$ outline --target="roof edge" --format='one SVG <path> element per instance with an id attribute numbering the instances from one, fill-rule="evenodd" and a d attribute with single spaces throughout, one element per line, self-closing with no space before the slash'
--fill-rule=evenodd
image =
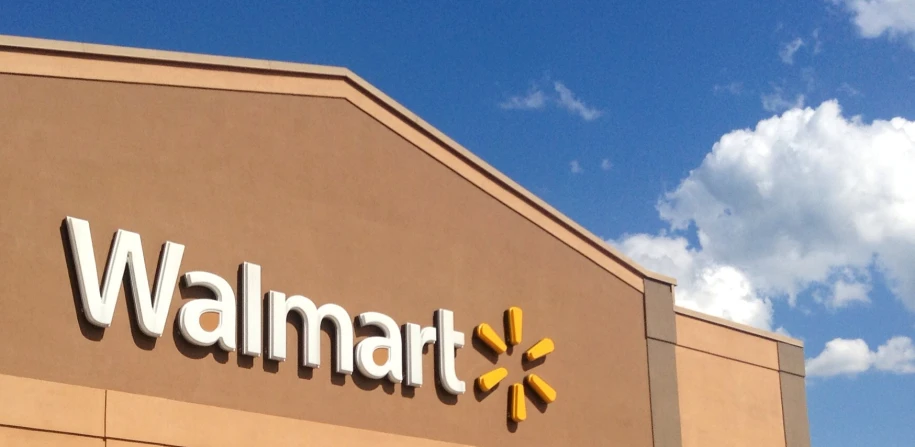
<path id="1" fill-rule="evenodd" d="M 252 70 L 264 72 L 298 74 L 343 79 L 379 102 L 420 130 L 439 142 L 477 170 L 494 180 L 512 193 L 530 204 L 605 255 L 641 276 L 667 284 L 676 285 L 676 279 L 647 269 L 637 263 L 493 167 L 371 84 L 348 69 L 341 67 L 267 60 L 137 48 L 5 35 L 0 35 L 0 48 L 38 51 L 130 60 L 223 68 Z"/>
<path id="2" fill-rule="evenodd" d="M 704 321 L 713 324 L 774 341 L 780 342 L 803 348 L 805 344 L 801 340 L 773 332 L 760 329 L 747 325 L 735 322 L 722 318 L 678 306 L 674 306 L 675 313 L 688 317 Z"/>

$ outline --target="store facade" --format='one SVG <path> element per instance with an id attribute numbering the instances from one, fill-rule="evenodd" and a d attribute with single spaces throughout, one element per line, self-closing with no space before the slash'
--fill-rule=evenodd
<path id="1" fill-rule="evenodd" d="M 0 270 L 0 396 L 0 445 L 263 445 L 518 446 L 583 445 L 658 446 L 809 446 L 801 342 L 734 324 L 673 306 L 674 280 L 642 268 L 492 168 L 346 69 L 8 37 L 0 38 Z"/>

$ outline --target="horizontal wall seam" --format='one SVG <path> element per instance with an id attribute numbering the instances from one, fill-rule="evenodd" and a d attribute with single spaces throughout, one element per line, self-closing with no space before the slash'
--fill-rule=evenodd
<path id="1" fill-rule="evenodd" d="M 696 352 L 698 352 L 714 356 L 720 358 L 758 367 L 777 372 L 784 372 L 777 369 L 756 363 L 746 361 L 734 358 L 708 351 L 692 347 L 679 344 L 675 344 L 675 346 L 690 350 Z M 672 344 L 664 340 L 656 339 L 655 340 L 670 344 Z"/>
<path id="2" fill-rule="evenodd" d="M 106 437 L 89 435 L 81 433 L 53 430 L 41 428 L 25 426 L 21 426 L 8 424 L 0 423 L 0 427 L 31 431 L 37 432 L 41 432 L 65 435 L 70 436 L 75 436 L 84 438 L 99 439 L 106 439 Z"/>
<path id="3" fill-rule="evenodd" d="M 155 446 L 168 447 L 186 447 L 184 446 L 164 443 L 158 442 L 153 442 L 134 439 L 121 438 L 117 437 L 106 437 L 105 440 L 121 441 L 126 442 Z"/>

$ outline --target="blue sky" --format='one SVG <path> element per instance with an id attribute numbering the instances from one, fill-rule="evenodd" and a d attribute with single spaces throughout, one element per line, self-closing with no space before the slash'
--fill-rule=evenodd
<path id="1" fill-rule="evenodd" d="M 258 2 L 130 2 L 62 2 L 8 0 L 0 4 L 0 34 L 346 66 L 560 210 L 650 267 L 678 277 L 680 304 L 804 339 L 809 360 L 808 399 L 814 446 L 915 446 L 915 346 L 915 275 L 908 266 L 915 264 L 915 182 L 915 74 L 915 1 L 861 0 L 738 2 L 433 2 Z"/>

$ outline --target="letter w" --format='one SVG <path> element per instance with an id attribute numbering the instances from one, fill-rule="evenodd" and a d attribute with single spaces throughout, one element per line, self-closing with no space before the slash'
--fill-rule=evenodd
<path id="1" fill-rule="evenodd" d="M 112 321 L 119 293 L 126 269 L 130 278 L 132 297 L 140 330 L 148 336 L 158 337 L 163 334 L 185 247 L 180 244 L 166 241 L 161 254 L 161 264 L 156 274 L 154 288 L 151 296 L 146 267 L 139 234 L 122 230 L 117 231 L 110 250 L 100 291 L 96 264 L 89 223 L 82 219 L 67 217 L 66 222 L 83 310 L 86 317 L 92 324 L 105 328 L 109 327 Z"/>

